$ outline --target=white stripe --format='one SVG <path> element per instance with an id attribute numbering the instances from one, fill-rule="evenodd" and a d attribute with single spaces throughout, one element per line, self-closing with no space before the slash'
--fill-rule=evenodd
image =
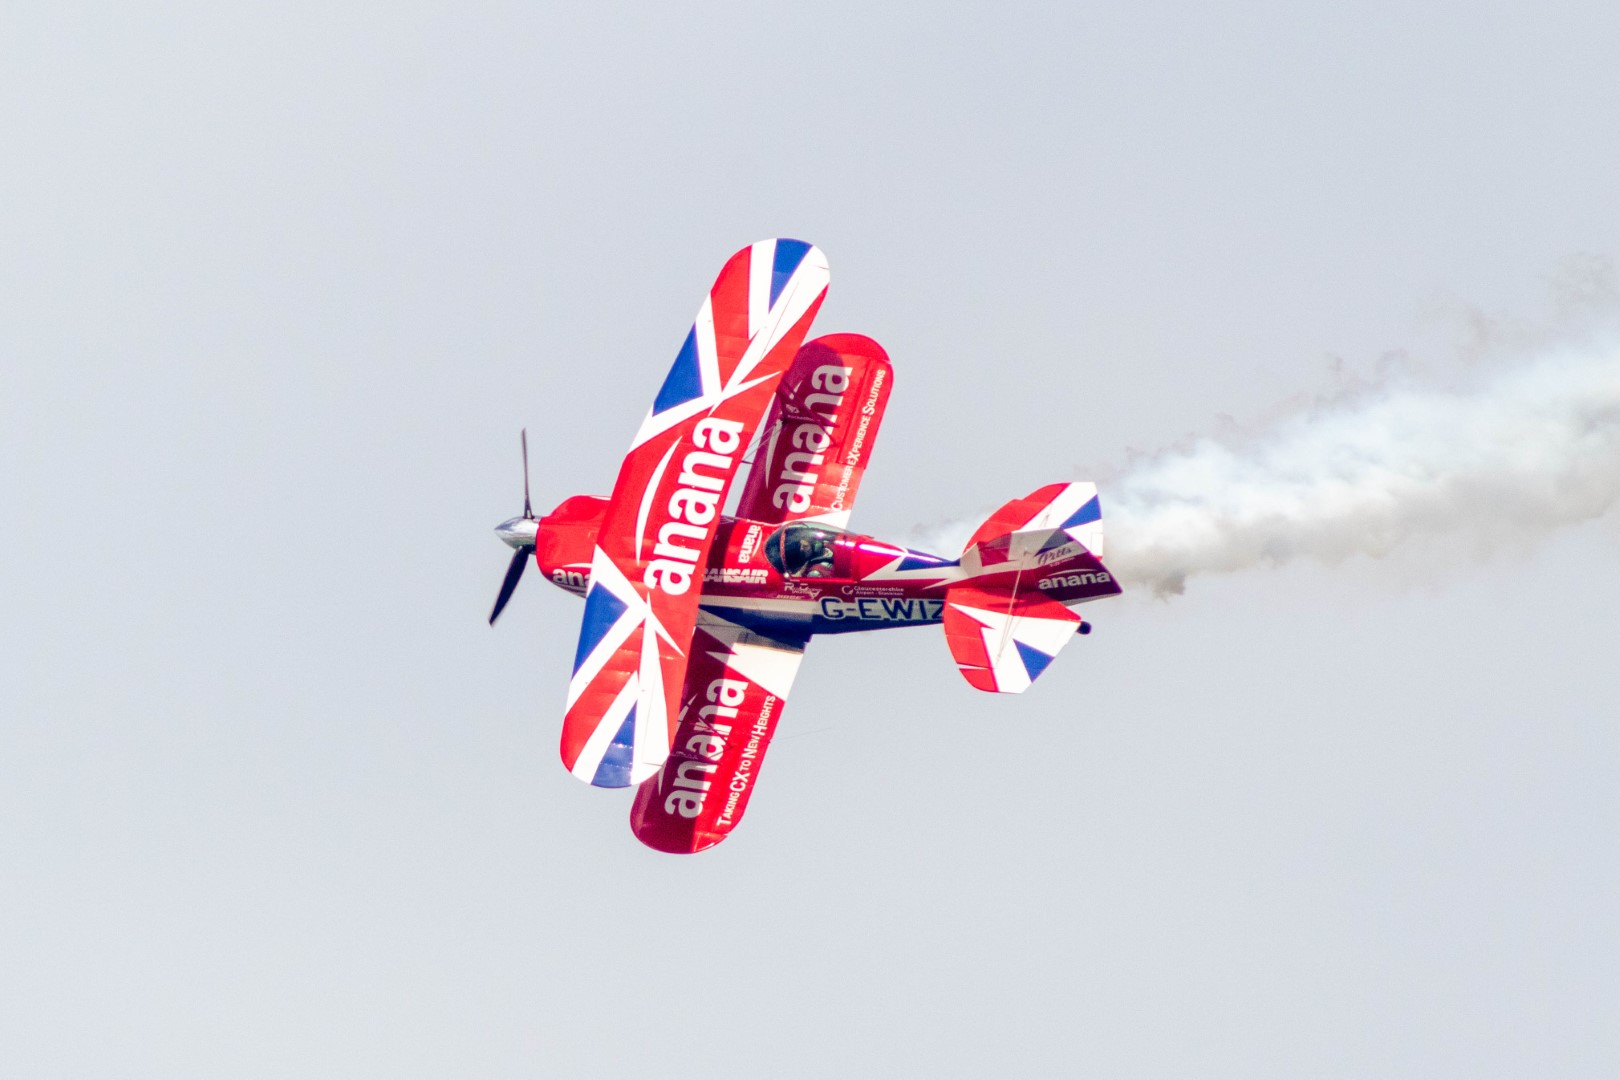
<path id="1" fill-rule="evenodd" d="M 577 777 L 587 783 L 592 782 L 611 741 L 636 701 L 638 679 L 633 674 L 598 723 L 585 744 L 571 771 Z"/>
<path id="2" fill-rule="evenodd" d="M 591 580 L 593 587 L 599 583 L 611 594 L 626 604 L 626 610 L 604 636 L 595 649 L 586 657 L 577 671 L 571 676 L 565 709 L 571 709 L 616 651 L 630 636 L 635 627 L 646 617 L 646 606 L 621 572 L 601 548 L 597 547 L 593 554 Z"/>
<path id="3" fill-rule="evenodd" d="M 756 244 L 750 271 L 749 318 L 750 342 L 725 388 L 718 388 L 709 381 L 718 382 L 718 362 L 711 298 L 707 298 L 694 326 L 697 330 L 700 365 L 704 373 L 703 394 L 691 401 L 657 414 L 649 410 L 632 443 L 633 450 L 692 416 L 709 411 L 719 401 L 742 391 L 749 375 L 827 287 L 829 279 L 825 257 L 814 246 L 808 251 L 774 308 L 760 310 L 756 324 L 755 301 L 769 302 L 771 263 L 769 258 L 762 264 L 758 262 L 758 247 L 771 244 L 774 256 L 774 240 Z M 763 264 L 765 277 L 763 292 L 757 292 L 754 276 Z M 706 359 L 705 350 L 715 350 Z"/>
<path id="4" fill-rule="evenodd" d="M 660 413 L 654 414 L 650 408 L 629 449 L 633 450 L 694 415 L 706 412 L 711 409 L 719 398 L 706 394 Z"/>
<path id="5" fill-rule="evenodd" d="M 712 294 L 705 297 L 694 323 L 695 336 L 701 377 L 702 397 L 706 400 L 714 398 L 719 393 L 720 383 L 718 354 Z"/>
<path id="6" fill-rule="evenodd" d="M 889 563 L 872 572 L 865 580 L 873 581 L 885 580 L 920 582 L 929 587 L 956 582 L 967 578 L 969 574 L 962 564 L 948 564 L 924 567 L 903 571 L 897 569 L 908 555 L 904 552 Z M 816 520 L 832 521 L 841 515 L 847 519 L 848 511 L 802 519 L 807 521 Z"/>
<path id="7" fill-rule="evenodd" d="M 830 511 L 820 514 L 806 516 L 795 520 L 806 523 L 819 523 L 841 531 L 845 529 L 851 514 L 850 509 L 835 511 Z M 901 559 L 896 560 L 891 566 L 898 566 L 899 562 L 903 560 L 903 555 Z M 910 574 L 915 572 L 906 572 Z M 881 569 L 878 574 L 882 573 Z"/>
<path id="8" fill-rule="evenodd" d="M 700 377 L 700 394 L 695 398 L 655 415 L 650 408 L 632 443 L 632 450 L 692 416 L 710 410 L 718 400 L 721 391 L 712 294 L 705 296 L 691 329 L 696 345 Z"/>
<path id="9" fill-rule="evenodd" d="M 998 649 L 993 637 L 999 632 L 990 628 L 983 628 L 981 632 L 987 647 L 992 667 L 992 674 L 996 682 L 998 691 L 1005 693 L 1018 693 L 1028 688 L 1031 681 L 1020 657 L 1015 650 Z M 1002 636 L 1000 641 L 1005 642 L 1007 637 Z"/>
<path id="10" fill-rule="evenodd" d="M 1061 619 L 1030 616 L 1020 616 L 1013 619 L 1012 634 L 1014 640 L 1050 656 L 1055 656 L 1074 636 L 1079 619 Z"/>
<path id="11" fill-rule="evenodd" d="M 646 525 L 650 512 L 652 501 L 657 491 L 661 478 L 680 442 L 673 442 L 657 466 L 644 490 L 642 501 L 638 509 L 636 528 L 636 558 L 638 562 L 642 561 Z"/>
<path id="12" fill-rule="evenodd" d="M 1087 482 L 1078 482 L 1069 484 L 1021 530 L 1055 529 L 1076 512 L 1092 497 L 1096 495 L 1095 484 Z"/>
<path id="13" fill-rule="evenodd" d="M 730 386 L 741 383 L 797 322 L 827 287 L 830 279 L 825 258 L 817 248 L 811 247 L 787 284 L 775 307 L 770 309 L 769 322 L 754 332 L 749 345 L 730 379 Z M 767 298 L 769 285 L 767 272 Z M 754 298 L 751 291 L 751 308 Z"/>
<path id="14" fill-rule="evenodd" d="M 803 649 L 789 649 L 773 644 L 765 644 L 756 637 L 753 642 L 739 641 L 731 650 L 729 663 L 731 667 L 778 698 L 786 699 L 803 656 Z"/>
<path id="15" fill-rule="evenodd" d="M 1031 681 L 1017 649 L 1008 647 L 1011 642 L 1021 643 L 1053 657 L 1073 638 L 1078 618 L 1067 619 L 1025 615 L 1013 616 L 1004 613 L 952 602 L 952 607 L 979 622 L 994 676 L 1001 692 L 1017 693 L 1028 687 Z"/>
<path id="16" fill-rule="evenodd" d="M 751 247 L 750 256 L 748 306 L 748 330 L 751 338 L 757 336 L 767 319 L 770 307 L 770 291 L 772 282 L 776 241 L 772 239 L 754 243 Z"/>
<path id="17" fill-rule="evenodd" d="M 669 753 L 669 728 L 662 667 L 657 646 L 657 635 L 648 629 L 643 632 L 640 663 L 638 701 L 634 727 L 631 775 L 632 783 L 638 783 L 657 772 Z"/>
<path id="18" fill-rule="evenodd" d="M 728 623 L 706 625 L 703 630 L 725 646 L 725 651 L 710 654 L 778 698 L 786 699 L 803 656 L 804 646 L 787 645 L 751 632 L 740 626 Z"/>

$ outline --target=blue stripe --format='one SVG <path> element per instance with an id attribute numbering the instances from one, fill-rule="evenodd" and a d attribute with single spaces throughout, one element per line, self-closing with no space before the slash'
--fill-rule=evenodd
<path id="1" fill-rule="evenodd" d="M 630 786 L 636 709 L 633 705 L 624 722 L 610 744 L 591 781 L 593 787 L 620 788 Z"/>
<path id="2" fill-rule="evenodd" d="M 586 598 L 586 605 L 573 670 L 577 672 L 585 660 L 600 644 L 608 632 L 627 609 L 627 605 L 601 585 L 593 585 Z"/>
<path id="3" fill-rule="evenodd" d="M 794 641 L 808 636 L 805 632 L 812 622 L 809 614 L 797 617 L 785 614 L 761 612 L 753 609 L 704 604 L 703 609 L 755 632 L 782 641 Z"/>
<path id="4" fill-rule="evenodd" d="M 770 306 L 774 307 L 782 291 L 803 260 L 811 245 L 806 242 L 790 239 L 777 239 L 775 249 L 770 299 Z"/>
<path id="5" fill-rule="evenodd" d="M 1052 661 L 1053 657 L 1015 640 L 1014 644 L 1032 682 L 1041 674 Z"/>
<path id="6" fill-rule="evenodd" d="M 653 413 L 657 414 L 697 398 L 702 394 L 702 378 L 696 340 L 696 327 L 694 326 L 687 337 L 658 394 L 653 405 Z"/>
<path id="7" fill-rule="evenodd" d="M 959 565 L 960 559 L 949 559 L 908 550 L 899 565 L 895 568 L 897 572 L 904 571 L 937 568 Z"/>
<path id="8" fill-rule="evenodd" d="M 1068 529 L 1096 521 L 1100 519 L 1100 505 L 1098 496 L 1094 496 L 1059 527 L 1063 529 Z"/>
<path id="9" fill-rule="evenodd" d="M 1043 553 L 1069 544 L 1071 540 L 1067 533 L 1061 528 L 1054 531 L 1043 544 L 1038 553 Z"/>

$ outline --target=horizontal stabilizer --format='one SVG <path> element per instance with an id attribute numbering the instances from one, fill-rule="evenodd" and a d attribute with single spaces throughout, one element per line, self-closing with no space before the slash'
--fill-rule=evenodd
<path id="1" fill-rule="evenodd" d="M 1019 693 L 1027 689 L 1075 635 L 1083 620 L 1066 606 L 1036 591 L 1017 593 L 1010 589 L 959 585 L 947 589 L 942 623 L 949 649 L 964 677 L 975 687 L 988 692 Z"/>

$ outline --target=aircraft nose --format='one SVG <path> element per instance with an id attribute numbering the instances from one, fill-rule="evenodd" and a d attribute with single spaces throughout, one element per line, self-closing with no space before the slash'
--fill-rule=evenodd
<path id="1" fill-rule="evenodd" d="M 535 520 L 522 517 L 514 517 L 503 522 L 494 528 L 495 533 L 504 543 L 515 549 L 532 548 L 536 545 L 537 524 Z"/>

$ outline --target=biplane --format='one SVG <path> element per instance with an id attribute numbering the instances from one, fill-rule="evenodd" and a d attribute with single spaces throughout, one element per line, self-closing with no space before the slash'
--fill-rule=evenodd
<path id="1" fill-rule="evenodd" d="M 804 340 L 829 286 L 828 264 L 820 250 L 800 240 L 772 239 L 749 245 L 725 262 L 631 444 L 610 496 L 573 495 L 544 517 L 531 512 L 524 436 L 524 512 L 495 529 L 514 553 L 489 621 L 494 624 L 530 561 L 554 584 L 585 599 L 561 734 L 562 763 L 576 778 L 598 787 L 637 787 L 629 816 L 635 836 L 656 850 L 690 854 L 723 841 L 743 817 L 807 644 L 815 636 L 941 623 L 950 653 L 967 681 L 979 690 L 1015 694 L 1027 689 L 1068 642 L 1091 628 L 1072 608 L 1122 591 L 1100 560 L 1103 544 L 1098 493 L 1091 483 L 1056 483 L 1005 505 L 980 526 L 957 557 L 925 553 L 848 531 L 849 518 L 893 386 L 890 359 L 871 337 L 840 333 Z"/>

